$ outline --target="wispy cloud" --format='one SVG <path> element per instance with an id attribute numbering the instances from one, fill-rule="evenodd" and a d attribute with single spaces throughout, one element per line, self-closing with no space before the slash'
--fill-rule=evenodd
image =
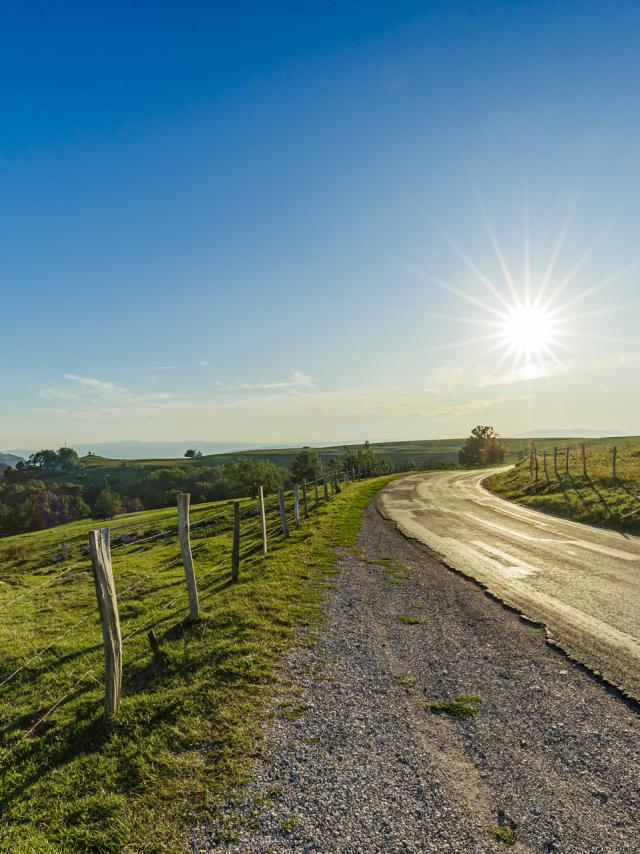
<path id="1" fill-rule="evenodd" d="M 499 373 L 491 372 L 481 368 L 478 372 L 477 386 L 481 388 L 511 385 L 518 383 L 564 375 L 586 374 L 603 370 L 640 364 L 640 353 L 614 354 L 614 355 L 598 359 L 585 359 L 573 358 L 562 361 L 544 362 L 527 366 L 521 366 Z"/>
<path id="2" fill-rule="evenodd" d="M 96 378 L 77 375 L 72 373 L 62 375 L 64 379 L 79 385 L 93 392 L 105 395 L 117 395 L 126 393 L 126 390 L 112 382 L 102 381 Z"/>
<path id="3" fill-rule="evenodd" d="M 215 384 L 218 390 L 226 392 L 233 391 L 247 391 L 278 390 L 307 388 L 311 388 L 315 387 L 315 380 L 309 375 L 299 370 L 295 370 L 289 379 L 271 382 L 253 383 L 240 382 L 236 384 L 226 385 L 219 383 Z"/>

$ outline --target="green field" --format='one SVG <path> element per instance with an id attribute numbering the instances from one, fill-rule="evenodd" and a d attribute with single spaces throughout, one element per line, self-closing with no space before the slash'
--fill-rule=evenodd
<path id="1" fill-rule="evenodd" d="M 295 626 L 317 621 L 326 578 L 335 568 L 334 546 L 354 544 L 365 503 L 389 478 L 345 484 L 342 492 L 318 508 L 286 542 L 276 531 L 278 524 L 273 499 L 269 500 L 272 547 L 266 559 L 258 549 L 258 525 L 254 502 L 243 501 L 240 582 L 230 583 L 229 502 L 193 507 L 192 518 L 209 521 L 191 533 L 203 618 L 192 626 L 186 622 L 187 594 L 174 530 L 175 509 L 139 513 L 115 518 L 111 537 L 134 531 L 149 538 L 164 529 L 169 535 L 137 543 L 113 545 L 113 561 L 124 643 L 123 699 L 117 720 L 110 724 L 103 723 L 103 659 L 101 635 L 89 563 L 83 549 L 91 521 L 3 539 L 0 545 L 0 650 L 0 796 L 3 818 L 0 828 L 0 850 L 15 852 L 149 852 L 182 850 L 185 830 L 247 777 L 264 704 L 272 692 L 274 664 L 291 640 Z M 152 655 L 145 633 L 153 627 L 162 647 L 160 658 Z"/>
<path id="2" fill-rule="evenodd" d="M 587 477 L 584 476 L 581 453 L 582 440 L 553 440 L 537 441 L 539 468 L 538 482 L 531 472 L 528 457 L 517 464 L 515 469 L 501 473 L 490 478 L 486 483 L 495 493 L 506 499 L 549 513 L 589 524 L 640 534 L 640 443 L 637 437 L 619 439 L 592 440 L 585 442 L 587 455 Z M 612 467 L 612 447 L 617 446 L 617 475 L 614 481 Z M 565 449 L 568 445 L 570 449 L 568 474 L 565 468 Z M 553 446 L 558 447 L 557 474 L 554 467 Z M 543 450 L 547 450 L 547 472 L 544 471 Z"/>
<path id="3" fill-rule="evenodd" d="M 301 448 L 252 450 L 203 456 L 190 459 L 186 458 L 141 460 L 119 460 L 96 456 L 86 456 L 82 458 L 82 466 L 79 470 L 64 477 L 65 482 L 76 482 L 86 486 L 100 486 L 107 476 L 111 485 L 119 491 L 126 492 L 126 487 L 138 478 L 155 470 L 176 467 L 218 467 L 234 459 L 245 458 L 270 462 L 282 468 L 290 468 Z M 375 457 L 388 459 L 401 468 L 412 466 L 417 470 L 433 469 L 455 466 L 458 461 L 458 452 L 464 443 L 464 439 L 447 439 L 443 440 L 420 440 L 397 442 L 371 443 Z M 515 461 L 527 448 L 527 440 L 506 439 L 508 461 Z M 325 466 L 343 451 L 343 446 L 328 446 L 315 449 Z M 55 480 L 57 476 L 53 474 L 48 478 Z"/>

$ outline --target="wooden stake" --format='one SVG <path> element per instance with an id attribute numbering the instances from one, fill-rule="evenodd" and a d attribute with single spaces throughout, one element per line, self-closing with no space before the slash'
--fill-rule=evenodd
<path id="1" fill-rule="evenodd" d="M 318 480 L 316 477 L 314 481 L 315 495 L 315 507 L 317 508 L 319 504 L 319 497 Z"/>
<path id="2" fill-rule="evenodd" d="M 554 446 L 553 452 L 554 472 L 557 479 L 558 477 L 558 451 L 557 447 Z"/>
<path id="3" fill-rule="evenodd" d="M 535 471 L 535 481 L 538 482 L 539 478 L 539 461 L 538 459 L 537 448 L 534 453 Z"/>
<path id="4" fill-rule="evenodd" d="M 618 479 L 617 478 L 617 446 L 614 446 L 612 450 L 612 475 L 614 480 Z"/>
<path id="5" fill-rule="evenodd" d="M 110 540 L 108 528 L 93 530 L 89 532 L 89 542 L 95 587 L 102 627 L 105 668 L 105 718 L 112 719 L 117 713 L 120 700 L 122 680 L 122 643 L 118 607 L 109 546 Z"/>
<path id="6" fill-rule="evenodd" d="M 287 538 L 289 537 L 289 530 L 288 523 L 286 518 L 285 499 L 283 486 L 278 489 L 279 504 L 282 532 L 284 537 Z"/>
<path id="7" fill-rule="evenodd" d="M 586 444 L 582 443 L 582 456 L 583 470 L 583 474 L 586 479 L 587 476 L 587 463 L 586 448 Z"/>
<path id="8" fill-rule="evenodd" d="M 181 553 L 187 585 L 189 602 L 189 617 L 191 621 L 199 620 L 199 601 L 194 567 L 190 543 L 190 522 L 189 515 L 190 493 L 180 493 L 178 497 L 178 527 Z"/>
<path id="9" fill-rule="evenodd" d="M 304 516 L 305 520 L 309 518 L 308 502 L 307 490 L 307 486 L 306 479 L 303 479 L 302 484 L 303 506 Z"/>
<path id="10" fill-rule="evenodd" d="M 268 544 L 267 535 L 266 518 L 263 486 L 260 484 L 258 494 L 259 511 L 261 524 L 262 538 L 262 549 L 263 555 L 266 555 L 268 551 Z"/>
<path id="11" fill-rule="evenodd" d="M 299 484 L 295 482 L 293 491 L 294 493 L 294 520 L 296 528 L 299 528 L 300 520 L 300 501 Z"/>
<path id="12" fill-rule="evenodd" d="M 569 462 L 570 448 L 567 446 L 565 450 L 565 467 L 566 475 L 569 476 Z"/>
<path id="13" fill-rule="evenodd" d="M 323 483 L 324 493 L 324 497 L 325 501 L 328 501 L 329 496 L 328 487 L 328 481 L 326 476 L 324 476 Z"/>
<path id="14" fill-rule="evenodd" d="M 240 558 L 240 501 L 233 501 L 233 534 L 232 557 L 232 563 L 231 580 L 235 582 L 239 576 Z"/>

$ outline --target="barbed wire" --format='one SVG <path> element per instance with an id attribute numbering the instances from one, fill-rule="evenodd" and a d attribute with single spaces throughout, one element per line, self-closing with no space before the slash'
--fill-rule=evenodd
<path id="1" fill-rule="evenodd" d="M 93 617 L 96 618 L 97 614 L 93 612 L 82 618 L 51 641 L 43 648 L 27 660 L 0 683 L 0 688 L 7 684 L 34 661 L 54 646 L 57 642 Z"/>
<path id="2" fill-rule="evenodd" d="M 94 674 L 94 669 L 85 672 L 67 693 L 54 703 L 18 741 L 0 757 L 0 767 L 12 755 L 51 714 L 70 696 L 72 695 L 87 676 Z"/>

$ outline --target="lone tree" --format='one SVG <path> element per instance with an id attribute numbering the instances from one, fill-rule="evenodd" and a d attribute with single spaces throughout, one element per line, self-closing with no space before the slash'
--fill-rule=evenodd
<path id="1" fill-rule="evenodd" d="M 97 496 L 94 505 L 94 512 L 97 518 L 106 519 L 110 519 L 123 511 L 122 501 L 119 496 L 106 485 Z"/>
<path id="2" fill-rule="evenodd" d="M 299 482 L 303 480 L 311 481 L 322 476 L 323 470 L 322 464 L 318 455 L 314 449 L 305 446 L 295 457 L 292 463 L 291 468 L 292 476 L 293 480 Z"/>
<path id="3" fill-rule="evenodd" d="M 188 458 L 192 458 L 201 457 L 202 455 L 201 451 L 196 449 L 189 449 L 185 451 L 184 457 Z"/>
<path id="4" fill-rule="evenodd" d="M 460 464 L 465 467 L 473 467 L 503 463 L 506 450 L 498 434 L 492 426 L 479 425 L 472 430 L 464 445 L 460 450 L 458 456 Z"/>

